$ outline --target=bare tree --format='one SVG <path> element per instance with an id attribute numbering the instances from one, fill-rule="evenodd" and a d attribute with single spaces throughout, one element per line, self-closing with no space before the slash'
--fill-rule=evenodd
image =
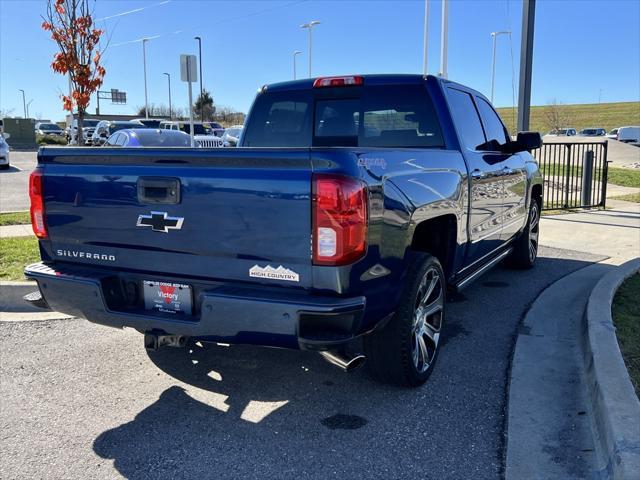
<path id="1" fill-rule="evenodd" d="M 544 107 L 543 113 L 544 123 L 549 131 L 557 130 L 568 127 L 571 125 L 574 120 L 573 116 L 568 107 L 555 99 L 553 99 L 550 104 Z"/>
<path id="2" fill-rule="evenodd" d="M 174 107 L 170 110 L 168 106 L 164 104 L 158 104 L 150 103 L 149 106 L 149 117 L 163 118 L 170 119 L 170 112 L 173 117 L 179 119 L 184 117 L 184 113 L 183 109 Z M 139 116 L 145 116 L 145 106 L 140 106 L 136 108 L 136 114 Z"/>

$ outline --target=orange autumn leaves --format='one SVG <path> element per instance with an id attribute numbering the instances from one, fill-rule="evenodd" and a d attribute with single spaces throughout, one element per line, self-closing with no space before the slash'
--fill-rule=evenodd
<path id="1" fill-rule="evenodd" d="M 43 29 L 51 32 L 51 38 L 60 46 L 60 52 L 56 53 L 51 66 L 54 71 L 63 75 L 70 75 L 73 86 L 71 95 L 62 95 L 63 108 L 71 112 L 75 106 L 79 111 L 85 111 L 89 104 L 91 94 L 95 92 L 102 84 L 106 72 L 101 63 L 101 53 L 98 49 L 100 38 L 103 33 L 101 29 L 94 28 L 92 16 L 88 13 L 88 0 L 56 0 L 50 5 L 48 18 L 42 24 Z"/>

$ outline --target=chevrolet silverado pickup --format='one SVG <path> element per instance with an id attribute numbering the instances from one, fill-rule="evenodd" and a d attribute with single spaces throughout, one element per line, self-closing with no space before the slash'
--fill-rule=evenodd
<path id="1" fill-rule="evenodd" d="M 503 259 L 520 268 L 532 268 L 537 256 L 542 181 L 538 166 L 529 152 L 542 144 L 539 133 L 522 132 L 513 140 L 488 100 L 479 92 L 442 78 L 417 75 L 369 75 L 308 79 L 264 86 L 255 97 L 238 149 L 147 148 L 141 149 L 42 148 L 30 180 L 31 215 L 43 262 L 26 267 L 26 276 L 37 281 L 39 290 L 29 297 L 32 302 L 103 325 L 133 328 L 144 334 L 145 347 L 183 346 L 190 340 L 314 350 L 346 371 L 366 361 L 378 379 L 407 386 L 422 385 L 433 369 L 445 323 L 446 292 L 464 287 Z"/>

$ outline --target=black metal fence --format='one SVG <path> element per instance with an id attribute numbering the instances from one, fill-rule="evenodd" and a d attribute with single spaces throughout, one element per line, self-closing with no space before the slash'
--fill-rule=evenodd
<path id="1" fill-rule="evenodd" d="M 599 207 L 605 207 L 606 199 L 606 189 L 608 169 L 607 156 L 607 142 L 573 143 L 545 143 L 540 149 L 534 150 L 534 156 L 538 162 L 544 179 L 543 204 L 543 210 L 582 208 Z"/>

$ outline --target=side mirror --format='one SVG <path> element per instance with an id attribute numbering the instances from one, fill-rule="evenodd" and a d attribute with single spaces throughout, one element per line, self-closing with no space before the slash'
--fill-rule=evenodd
<path id="1" fill-rule="evenodd" d="M 526 131 L 528 132 L 518 132 L 516 140 L 507 143 L 502 146 L 501 150 L 506 153 L 513 154 L 525 151 L 530 151 L 542 147 L 542 138 L 539 132 Z"/>
<path id="2" fill-rule="evenodd" d="M 518 132 L 516 142 L 521 151 L 529 151 L 540 148 L 542 145 L 542 138 L 539 132 L 528 131 L 526 132 Z"/>

